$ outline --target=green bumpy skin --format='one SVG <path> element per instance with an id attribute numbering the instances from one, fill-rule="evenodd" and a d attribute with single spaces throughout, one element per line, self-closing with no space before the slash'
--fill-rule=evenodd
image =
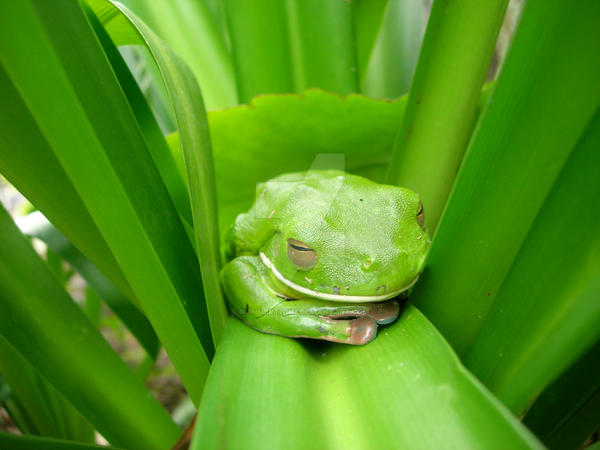
<path id="1" fill-rule="evenodd" d="M 404 188 L 378 184 L 364 178 L 335 170 L 314 171 L 285 174 L 258 185 L 257 199 L 249 212 L 238 216 L 226 236 L 224 251 L 227 263 L 221 272 L 221 279 L 231 312 L 257 331 L 291 337 L 303 337 L 359 345 L 366 344 L 375 338 L 378 325 L 393 322 L 399 313 L 399 303 L 390 300 L 413 286 L 423 268 L 425 257 L 431 241 L 423 224 L 423 210 L 418 194 Z"/>

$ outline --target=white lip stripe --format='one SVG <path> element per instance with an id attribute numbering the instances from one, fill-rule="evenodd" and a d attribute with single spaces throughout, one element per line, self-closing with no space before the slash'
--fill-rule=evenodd
<path id="1" fill-rule="evenodd" d="M 386 300 L 394 297 L 413 286 L 418 279 L 418 276 L 406 286 L 393 292 L 381 295 L 371 296 L 341 295 L 343 294 L 331 294 L 318 292 L 296 284 L 288 280 L 275 268 L 273 264 L 263 252 L 260 252 L 259 255 L 262 261 L 272 272 L 278 280 L 296 292 L 304 294 L 310 297 L 326 300 L 344 302 L 369 302 Z"/>

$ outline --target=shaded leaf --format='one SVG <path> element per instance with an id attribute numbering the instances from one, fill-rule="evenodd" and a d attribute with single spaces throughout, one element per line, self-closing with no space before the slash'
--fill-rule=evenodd
<path id="1" fill-rule="evenodd" d="M 75 304 L 14 224 L 5 210 L 0 207 L 0 287 L 0 334 L 104 436 L 110 441 L 127 447 L 166 448 L 176 440 L 179 433 L 178 429 L 162 406 L 154 399 L 89 321 L 79 307 Z M 143 416 L 137 413 L 144 410 Z"/>
<path id="2" fill-rule="evenodd" d="M 593 432 L 597 430 L 600 423 L 600 378 L 598 374 L 600 370 L 600 344 L 596 343 L 594 347 L 575 363 L 542 393 L 528 411 L 523 421 L 550 449 L 571 449 L 580 448 L 584 442 Z"/>
<path id="3" fill-rule="evenodd" d="M 30 424 L 24 431 L 30 433 L 90 443 L 94 441 L 94 430 L 91 426 L 56 390 L 53 386 L 43 379 L 25 359 L 0 335 L 0 370 L 4 379 L 9 383 L 12 390 L 12 396 L 19 405 L 23 416 L 26 416 L 26 422 Z M 17 423 L 23 423 L 22 419 L 17 418 Z"/>
<path id="4" fill-rule="evenodd" d="M 201 268 L 201 273 L 213 342 L 217 344 L 223 331 L 228 313 L 223 300 L 218 273 L 220 269 L 219 234 L 217 222 L 217 213 L 214 172 L 209 132 L 201 93 L 193 75 L 182 61 L 142 22 L 130 11 L 121 5 L 121 12 L 132 24 L 117 23 L 111 28 L 128 26 L 132 33 L 139 33 L 145 41 L 161 72 L 175 112 L 187 176 L 194 226 L 194 238 Z M 110 5 L 106 1 L 94 3 L 100 7 Z M 173 164 L 172 173 L 178 172 Z M 110 30 L 110 22 L 104 22 Z"/>
<path id="5" fill-rule="evenodd" d="M 55 228 L 50 224 L 40 212 L 34 212 L 25 217 L 18 219 L 17 224 L 23 233 L 40 239 L 51 249 L 59 255 L 74 268 L 125 324 L 149 355 L 155 358 L 159 347 L 158 339 L 147 319 L 104 275 Z"/>
<path id="6" fill-rule="evenodd" d="M 516 413 L 522 413 L 542 390 L 600 338 L 600 276 L 600 209 L 595 204 L 600 196 L 600 131 L 600 109 L 569 158 L 547 197 L 507 275 L 488 315 L 468 352 L 464 356 L 465 363 L 483 383 Z"/>
<path id="7" fill-rule="evenodd" d="M 114 73 L 81 5 L 75 2 L 51 2 L 37 1 L 1 3 L 0 58 L 23 101 L 50 145 L 43 148 L 39 152 L 51 150 L 69 178 L 115 257 L 150 321 L 192 396 L 199 398 L 209 362 L 199 337 L 210 355 L 212 344 L 202 294 L 197 258 L 144 140 L 143 135 Z M 36 58 L 21 58 L 24 52 L 36 53 Z M 41 71 L 45 72 L 42 81 L 36 75 Z M 29 148 L 28 153 L 37 152 L 38 148 Z M 19 35 L 18 39 L 6 38 Z"/>
<path id="8" fill-rule="evenodd" d="M 3 432 L 0 432 L 0 445 L 1 447 L 13 450 L 90 450 L 94 449 L 99 450 L 108 450 L 115 449 L 115 447 L 79 443 L 75 442 L 44 437 L 26 436 L 19 436 Z"/>
<path id="9" fill-rule="evenodd" d="M 518 28 L 498 79 L 470 143 L 428 258 L 427 268 L 413 294 L 412 300 L 436 326 L 461 355 L 472 343 L 547 195 L 568 156 L 600 103 L 600 83 L 596 82 L 600 69 L 600 29 L 596 25 L 600 20 L 600 3 L 593 0 L 581 2 L 577 9 L 567 0 L 550 2 L 530 0 L 526 5 Z M 540 271 L 546 262 L 539 260 Z M 560 260 L 561 255 L 555 254 L 553 258 Z"/>

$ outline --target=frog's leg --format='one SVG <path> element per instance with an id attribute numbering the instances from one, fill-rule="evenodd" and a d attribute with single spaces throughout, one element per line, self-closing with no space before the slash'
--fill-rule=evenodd
<path id="1" fill-rule="evenodd" d="M 221 276 L 231 312 L 240 318 L 248 325 L 262 332 L 292 337 L 305 337 L 358 345 L 366 344 L 375 338 L 378 324 L 389 323 L 397 317 L 399 308 L 397 302 L 349 304 L 310 299 L 289 300 L 279 296 L 271 287 L 268 271 L 257 256 L 242 256 L 234 259 L 223 268 Z"/>

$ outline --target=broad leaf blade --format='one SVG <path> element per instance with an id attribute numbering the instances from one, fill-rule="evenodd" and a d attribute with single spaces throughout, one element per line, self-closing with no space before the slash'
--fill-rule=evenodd
<path id="1" fill-rule="evenodd" d="M 596 343 L 600 337 L 600 240 L 600 209 L 596 206 L 600 195 L 600 118 L 600 109 L 571 155 L 547 197 L 500 290 L 491 309 L 472 346 L 464 357 L 465 363 L 483 383 L 517 414 L 523 412 L 544 388 L 581 355 Z"/>
<path id="2" fill-rule="evenodd" d="M 377 182 L 383 182 L 397 131 L 402 119 L 406 103 L 406 96 L 393 100 L 374 100 L 364 96 L 353 94 L 343 97 L 317 89 L 310 89 L 299 95 L 263 95 L 252 100 L 251 104 L 208 113 L 208 119 L 213 144 L 219 209 L 219 224 L 222 231 L 231 224 L 237 215 L 248 210 L 254 200 L 256 184 L 287 172 L 308 170 L 316 159 L 324 154 L 343 154 L 347 172 L 367 177 Z M 487 88 L 482 92 L 476 113 L 477 115 L 489 92 Z M 168 139 L 173 152 L 178 145 L 177 135 L 172 135 Z"/>
<path id="3" fill-rule="evenodd" d="M 197 259 L 128 104 L 85 15 L 78 3 L 35 2 L 2 3 L 2 17 L 7 19 L 1 28 L 0 55 L 3 63 L 37 123 L 101 232 L 111 251 L 117 257 L 120 266 L 191 395 L 198 400 L 209 363 L 198 336 L 202 337 L 208 353 L 212 346 L 202 299 Z M 22 59 L 23 52 L 36 52 L 36 59 Z M 35 75 L 44 70 L 43 82 Z M 18 24 L 9 18 L 19 17 Z"/>
<path id="4" fill-rule="evenodd" d="M 467 350 L 486 316 L 515 257 L 557 175 L 600 102 L 600 84 L 597 79 L 600 68 L 600 3 L 594 0 L 579 2 L 577 9 L 567 0 L 552 1 L 530 0 L 526 5 L 511 47 L 489 101 L 470 143 L 429 256 L 427 268 L 413 294 L 413 301 L 439 329 L 461 355 Z"/>
<path id="5" fill-rule="evenodd" d="M 366 95 L 377 98 L 395 98 L 408 92 L 416 67 L 427 17 L 427 11 L 424 2 L 412 0 L 389 0 L 386 7 L 379 27 L 374 46 L 364 69 L 361 73 L 360 90 Z M 383 0 L 363 0 L 358 2 L 359 8 L 359 15 L 365 7 L 376 8 Z M 357 39 L 360 44 L 360 29 L 357 29 Z"/>
<path id="6" fill-rule="evenodd" d="M 157 168 L 184 225 L 191 225 L 192 219 L 187 187 L 177 168 L 169 151 L 168 146 L 155 118 L 136 81 L 126 65 L 122 57 L 106 32 L 97 20 L 91 18 L 91 22 L 107 56 L 134 115 L 138 123 L 147 147 L 150 151 Z"/>
<path id="7" fill-rule="evenodd" d="M 540 395 L 528 411 L 523 421 L 550 449 L 570 449 L 581 448 L 586 439 L 596 431 L 600 422 L 600 376 L 600 343 L 596 343 L 594 347 L 574 364 Z"/>
<path id="8" fill-rule="evenodd" d="M 292 67 L 290 63 L 290 50 L 287 33 L 285 2 L 268 0 L 228 0 L 224 3 L 231 43 L 231 47 L 238 90 L 239 102 L 248 103 L 253 96 L 266 93 L 288 93 L 294 91 Z"/>
<path id="9" fill-rule="evenodd" d="M 293 448 L 441 448 L 451 443 L 457 448 L 541 448 L 533 436 L 463 368 L 443 338 L 415 307 L 407 305 L 397 323 L 381 330 L 375 341 L 363 347 L 310 343 L 258 333 L 232 317 L 214 361 L 199 412 L 192 448 L 277 448 L 283 446 Z"/>
<path id="10" fill-rule="evenodd" d="M 372 53 L 387 8 L 391 0 L 358 0 L 352 3 L 354 20 L 354 29 L 356 44 L 357 66 L 359 77 L 362 79 L 366 71 L 368 62 Z"/>
<path id="11" fill-rule="evenodd" d="M 358 75 L 354 37 L 354 28 L 352 3 L 343 1 L 301 0 L 289 0 L 287 4 L 287 20 L 291 52 L 295 78 L 295 91 L 301 91 L 307 88 L 317 87 L 344 95 L 358 92 Z"/>
<path id="12" fill-rule="evenodd" d="M 0 334 L 85 417 L 110 441 L 127 447 L 166 448 L 177 439 L 178 429 L 164 409 L 148 392 L 71 299 L 32 248 L 27 240 L 18 230 L 4 209 L 0 208 L 0 242 L 2 250 L 0 259 Z"/>
<path id="13" fill-rule="evenodd" d="M 0 370 L 4 379 L 9 383 L 15 398 L 32 424 L 36 434 L 90 443 L 94 441 L 94 430 L 88 422 L 47 382 L 37 373 L 34 369 L 14 348 L 0 333 Z"/>
<path id="14" fill-rule="evenodd" d="M 50 219 L 115 285 L 131 299 L 135 299 L 132 290 L 121 271 L 115 259 L 73 185 L 51 149 L 50 145 L 38 126 L 14 85 L 8 77 L 4 66 L 0 64 L 0 94 L 4 106 L 0 110 L 0 173 Z"/>
<path id="15" fill-rule="evenodd" d="M 254 200 L 257 184 L 286 172 L 308 170 L 319 154 L 344 153 L 347 171 L 382 181 L 397 128 L 401 122 L 406 98 L 390 101 L 376 101 L 360 95 L 342 97 L 316 89 L 310 89 L 299 95 L 270 95 L 260 96 L 252 100 L 251 105 L 210 112 L 208 118 L 213 143 L 221 230 L 229 226 L 238 214 L 248 210 Z"/>
<path id="16" fill-rule="evenodd" d="M 138 33 L 145 41 L 161 72 L 175 112 L 187 174 L 194 226 L 194 233 L 196 248 L 200 260 L 201 272 L 213 341 L 215 345 L 219 340 L 225 325 L 227 312 L 222 295 L 218 273 L 220 268 L 219 235 L 217 221 L 217 213 L 214 170 L 211 149 L 211 145 L 201 93 L 193 75 L 181 60 L 142 22 L 130 11 L 119 5 L 123 14 L 131 23 L 133 27 L 127 23 L 116 23 L 111 27 L 128 27 L 133 34 Z M 105 24 L 111 30 L 110 21 Z M 96 2 L 96 6 L 101 6 L 102 2 Z M 175 165 L 171 171 L 176 172 Z"/>
<path id="17" fill-rule="evenodd" d="M 446 0 L 434 2 L 427 27 L 415 74 L 411 84 L 405 117 L 398 135 L 387 177 L 389 183 L 409 188 L 420 194 L 426 211 L 425 220 L 429 230 L 435 230 L 448 196 L 472 130 L 477 104 L 507 5 L 509 0 L 484 1 L 474 0 Z"/>

